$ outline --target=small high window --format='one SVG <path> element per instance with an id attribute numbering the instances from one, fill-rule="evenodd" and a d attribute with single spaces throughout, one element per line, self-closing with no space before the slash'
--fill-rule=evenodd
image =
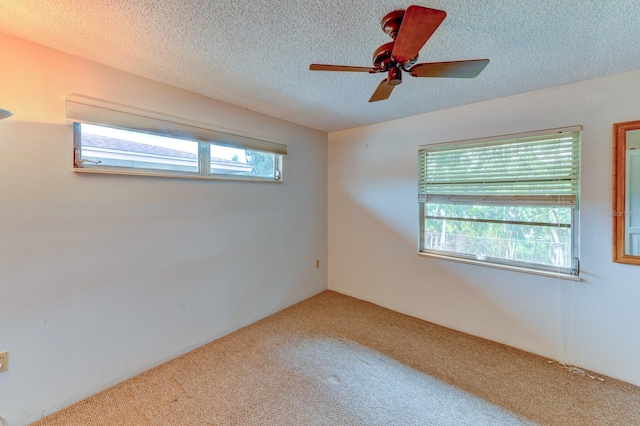
<path id="1" fill-rule="evenodd" d="M 72 94 L 67 100 L 67 119 L 74 121 L 74 167 L 76 171 L 188 177 L 254 180 L 278 182 L 282 180 L 282 158 L 286 153 L 286 145 L 217 131 L 199 124 L 187 123 L 174 117 L 168 117 L 154 112 L 138 110 Z"/>
<path id="2" fill-rule="evenodd" d="M 580 128 L 570 128 L 455 143 L 421 146 L 419 152 L 420 253 L 462 261 L 536 272 L 575 276 L 579 274 L 578 249 L 578 212 L 580 145 Z"/>

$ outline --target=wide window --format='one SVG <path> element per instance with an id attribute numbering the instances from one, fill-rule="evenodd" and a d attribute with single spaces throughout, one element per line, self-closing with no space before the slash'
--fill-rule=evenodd
<path id="1" fill-rule="evenodd" d="M 77 95 L 70 95 L 67 100 L 67 118 L 74 122 L 74 167 L 76 171 L 210 178 L 256 180 L 278 182 L 282 180 L 282 158 L 287 152 L 286 145 L 218 131 L 203 125 L 145 110 L 140 110 Z"/>
<path id="2" fill-rule="evenodd" d="M 420 251 L 425 254 L 490 265 L 545 273 L 579 275 L 578 248 L 578 214 L 580 147 L 580 127 L 569 128 L 454 143 L 421 146 L 419 155 Z"/>

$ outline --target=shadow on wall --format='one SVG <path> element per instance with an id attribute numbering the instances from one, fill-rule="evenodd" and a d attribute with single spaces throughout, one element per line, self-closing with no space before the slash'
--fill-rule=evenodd
<path id="1" fill-rule="evenodd" d="M 340 217 L 331 225 L 331 269 L 341 282 L 332 282 L 331 289 L 382 305 L 400 312 L 500 342 L 505 342 L 525 350 L 554 354 L 557 360 L 563 358 L 567 342 L 563 340 L 563 320 L 562 316 L 563 288 L 574 285 L 573 282 L 418 256 L 418 227 L 417 176 L 414 168 L 399 168 L 392 160 L 387 167 L 383 154 L 362 162 L 374 161 L 370 170 L 360 170 L 359 162 L 344 160 L 350 165 L 356 163 L 354 168 L 343 170 L 345 191 L 333 194 L 334 205 L 340 206 L 332 213 Z M 536 282 L 534 286 L 524 285 L 532 281 Z"/>

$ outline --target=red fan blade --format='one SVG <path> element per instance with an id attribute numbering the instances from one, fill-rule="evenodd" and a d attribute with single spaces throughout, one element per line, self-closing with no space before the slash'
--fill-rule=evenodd
<path id="1" fill-rule="evenodd" d="M 412 76 L 417 77 L 435 77 L 458 78 L 474 78 L 484 69 L 489 62 L 489 59 L 480 59 L 476 60 L 456 61 L 431 63 L 422 63 L 414 65 L 409 71 Z"/>
<path id="2" fill-rule="evenodd" d="M 403 64 L 417 56 L 420 50 L 446 17 L 446 12 L 414 5 L 408 7 L 404 15 L 395 43 L 392 53 L 392 57 L 397 61 Z"/>
<path id="3" fill-rule="evenodd" d="M 310 70 L 319 71 L 332 71 L 355 72 L 366 72 L 373 73 L 378 72 L 377 70 L 369 67 L 345 66 L 337 65 L 311 64 L 309 68 Z"/>
<path id="4" fill-rule="evenodd" d="M 369 101 L 369 102 L 373 102 L 388 99 L 395 86 L 388 84 L 386 77 L 379 85 L 376 90 L 373 94 Z"/>

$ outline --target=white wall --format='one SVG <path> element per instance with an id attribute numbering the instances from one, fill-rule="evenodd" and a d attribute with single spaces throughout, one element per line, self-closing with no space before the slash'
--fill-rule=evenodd
<path id="1" fill-rule="evenodd" d="M 326 134 L 229 105 L 6 36 L 0 35 L 2 74 L 0 81 L 0 107 L 14 111 L 13 118 L 0 122 L 0 350 L 10 350 L 10 370 L 0 374 L 0 413 L 12 426 L 23 425 L 147 369 L 326 289 L 327 284 L 326 201 L 327 140 Z M 202 121 L 289 145 L 289 154 L 284 163 L 285 183 L 276 184 L 77 174 L 72 173 L 72 127 L 64 119 L 64 99 L 68 93 L 77 93 Z M 320 259 L 321 269 L 315 269 L 315 260 Z"/>
<path id="2" fill-rule="evenodd" d="M 640 119 L 640 71 L 622 74 L 374 125 L 329 134 L 329 288 L 398 311 L 452 328 L 586 368 L 640 385 L 640 267 L 613 263 L 611 225 L 612 123 Z M 417 149 L 418 145 L 562 127 L 583 124 L 581 215 L 580 237 L 583 283 L 569 281 L 421 257 L 417 255 L 418 221 L 417 188 Z"/>

